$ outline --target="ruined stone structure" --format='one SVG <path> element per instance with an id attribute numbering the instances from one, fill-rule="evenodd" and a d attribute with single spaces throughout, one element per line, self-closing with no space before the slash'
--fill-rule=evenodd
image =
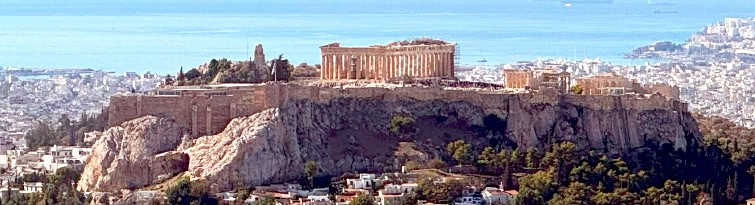
<path id="1" fill-rule="evenodd" d="M 583 90 L 582 94 L 589 95 L 622 95 L 626 93 L 633 92 L 641 87 L 639 84 L 625 77 L 614 74 L 607 74 L 603 75 L 598 75 L 579 78 L 575 80 L 577 84 L 581 86 Z"/>
<path id="2" fill-rule="evenodd" d="M 559 93 L 567 93 L 570 86 L 571 78 L 569 72 L 563 72 L 552 69 L 539 70 L 535 71 L 529 70 L 507 69 L 503 70 L 504 76 L 504 83 L 507 89 L 531 89 L 535 90 L 552 89 Z"/>
<path id="3" fill-rule="evenodd" d="M 670 98 L 679 100 L 680 94 L 679 87 L 662 84 L 658 84 L 642 85 L 635 81 L 616 74 L 606 74 L 602 75 L 598 75 L 579 78 L 574 81 L 583 88 L 583 95 L 621 95 L 633 93 L 636 94 L 653 94 L 657 93 Z"/>
<path id="4" fill-rule="evenodd" d="M 597 109 L 610 109 L 615 106 L 618 100 L 624 109 L 644 110 L 663 109 L 686 111 L 687 105 L 678 101 L 659 98 L 638 99 L 633 96 L 617 96 L 617 98 L 607 98 L 603 96 L 546 94 L 506 94 L 502 92 L 483 92 L 456 90 L 440 90 L 436 88 L 427 88 L 413 87 L 389 89 L 385 88 L 353 88 L 343 89 L 308 86 L 271 84 L 265 85 L 230 86 L 220 85 L 200 89 L 193 88 L 158 91 L 159 95 L 125 95 L 113 96 L 110 100 L 108 126 L 115 126 L 127 121 L 148 115 L 167 116 L 175 119 L 176 123 L 190 129 L 191 134 L 195 136 L 214 134 L 221 132 L 232 119 L 251 115 L 270 108 L 278 107 L 288 101 L 305 99 L 320 102 L 325 102 L 332 99 L 345 97 L 391 99 L 408 97 L 420 100 L 464 101 L 483 108 L 496 109 L 507 106 L 501 99 L 515 97 L 519 99 L 526 99 L 532 103 L 545 103 L 556 104 L 562 100 L 568 100 L 571 104 Z"/>
<path id="5" fill-rule="evenodd" d="M 341 47 L 339 43 L 328 44 L 320 47 L 322 52 L 321 79 L 326 80 L 357 79 L 380 80 L 398 79 L 403 77 L 420 78 L 431 78 L 454 79 L 454 57 L 456 44 L 435 40 L 419 39 L 411 42 L 398 42 L 383 46 L 357 47 Z"/>
<path id="6" fill-rule="evenodd" d="M 530 85 L 533 78 L 533 75 L 531 71 L 527 70 L 508 69 L 503 70 L 504 76 L 504 84 L 506 88 L 517 89 L 527 89 Z"/>
<path id="7" fill-rule="evenodd" d="M 259 66 L 263 66 L 266 65 L 265 55 L 261 44 L 259 44 L 255 46 L 254 55 L 254 61 L 255 65 Z"/>

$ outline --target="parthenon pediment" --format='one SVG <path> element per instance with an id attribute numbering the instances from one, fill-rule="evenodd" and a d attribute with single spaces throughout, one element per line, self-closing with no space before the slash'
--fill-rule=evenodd
<path id="1" fill-rule="evenodd" d="M 340 47 L 340 43 L 339 42 L 335 42 L 333 43 L 327 44 L 320 47 L 320 48 L 327 47 Z"/>

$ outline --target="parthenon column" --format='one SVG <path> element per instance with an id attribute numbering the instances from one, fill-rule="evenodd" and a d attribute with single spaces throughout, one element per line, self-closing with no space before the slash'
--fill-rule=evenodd
<path id="1" fill-rule="evenodd" d="M 418 53 L 416 54 L 414 54 L 414 58 L 416 63 L 417 61 L 417 65 L 414 67 L 417 67 L 417 73 L 416 77 L 420 77 L 420 78 L 424 76 L 425 75 L 424 66 L 422 63 L 422 55 Z"/>
<path id="2" fill-rule="evenodd" d="M 401 68 L 398 67 L 398 66 L 400 62 L 399 60 L 400 60 L 398 55 L 392 55 L 394 56 L 390 58 L 393 60 L 393 63 L 390 63 L 393 65 L 393 69 L 391 69 L 391 77 L 393 78 L 397 78 L 398 76 L 398 72 L 399 72 Z"/>
<path id="3" fill-rule="evenodd" d="M 420 58 L 421 56 L 417 54 L 417 51 L 415 50 L 412 55 L 414 59 L 416 73 L 414 77 L 421 77 L 422 73 L 421 58 Z"/>
<path id="4" fill-rule="evenodd" d="M 449 66 L 448 68 L 449 78 L 453 78 L 454 76 L 454 57 L 453 52 L 449 52 Z"/>
<path id="5" fill-rule="evenodd" d="M 358 55 L 357 56 L 357 62 L 355 79 L 360 79 L 364 78 L 366 73 L 364 72 L 366 67 L 366 57 L 364 54 L 360 54 Z"/>
<path id="6" fill-rule="evenodd" d="M 423 53 L 421 57 L 422 59 L 422 63 L 423 73 L 422 77 L 429 77 L 429 75 L 427 63 L 427 54 Z"/>
<path id="7" fill-rule="evenodd" d="M 438 57 L 437 53 L 433 53 L 432 55 L 431 53 L 432 59 L 432 65 L 433 73 L 434 77 L 441 77 L 440 72 L 438 72 Z"/>
<path id="8" fill-rule="evenodd" d="M 439 66 L 438 64 L 438 69 L 442 77 L 445 77 L 445 60 L 444 56 L 446 56 L 442 53 L 438 53 L 438 60 Z"/>
<path id="9" fill-rule="evenodd" d="M 343 79 L 343 75 L 346 74 L 343 72 L 344 66 L 344 56 L 343 54 L 339 54 L 338 56 L 337 54 L 337 62 L 336 60 L 337 67 L 337 75 L 335 79 Z"/>
<path id="10" fill-rule="evenodd" d="M 416 67 L 414 63 L 414 55 L 408 54 L 406 54 L 406 59 L 408 64 L 406 66 L 407 70 L 408 68 L 409 70 L 407 73 L 407 75 L 411 77 L 416 75 L 413 73 L 417 72 Z"/>
<path id="11" fill-rule="evenodd" d="M 379 56 L 372 54 L 371 53 L 370 58 L 370 79 L 375 79 L 375 78 L 377 75 L 377 70 L 379 63 Z"/>
<path id="12" fill-rule="evenodd" d="M 396 70 L 396 66 L 395 65 L 396 61 L 395 59 L 395 55 L 390 55 L 389 58 L 389 66 L 390 66 L 388 70 L 389 74 L 389 78 L 394 78 L 396 74 L 395 75 Z"/>
<path id="13" fill-rule="evenodd" d="M 324 79 L 328 79 L 327 76 L 327 56 L 326 54 L 322 54 L 321 73 L 321 80 Z"/>
<path id="14" fill-rule="evenodd" d="M 408 54 L 408 56 L 410 60 L 410 67 L 412 72 L 410 74 L 411 77 L 416 77 L 418 72 L 416 60 L 416 55 L 412 54 Z"/>
<path id="15" fill-rule="evenodd" d="M 402 55 L 398 55 L 396 56 L 397 64 L 397 70 L 396 77 L 399 78 L 405 73 L 404 68 L 405 70 L 404 61 L 404 56 Z"/>
<path id="16" fill-rule="evenodd" d="M 387 79 L 391 78 L 392 68 L 392 59 L 391 61 L 392 55 L 385 55 L 384 58 L 386 63 L 384 67 L 385 76 L 384 74 L 385 79 Z"/>
<path id="17" fill-rule="evenodd" d="M 324 58 L 324 60 L 321 66 L 323 70 L 323 74 L 325 77 L 325 79 L 330 79 L 330 75 L 329 64 L 331 62 L 330 59 L 330 55 L 325 55 Z"/>
<path id="18" fill-rule="evenodd" d="M 413 68 L 415 72 L 414 73 L 413 77 L 419 77 L 421 72 L 421 71 L 419 63 L 419 55 L 416 54 L 416 50 L 412 52 L 411 56 L 413 60 Z"/>
<path id="19" fill-rule="evenodd" d="M 324 79 L 328 79 L 327 76 L 327 65 L 326 65 L 328 61 L 327 60 L 327 55 L 323 54 L 322 58 L 321 67 L 321 78 Z"/>
<path id="20" fill-rule="evenodd" d="M 333 75 L 332 79 L 339 79 L 340 71 L 340 55 L 334 55 L 333 58 Z"/>
<path id="21" fill-rule="evenodd" d="M 330 79 L 339 79 L 335 76 L 338 76 L 338 56 L 337 56 L 334 54 L 330 56 Z"/>
<path id="22" fill-rule="evenodd" d="M 422 70 L 422 74 L 421 77 L 427 77 L 427 69 L 426 58 L 426 54 L 422 53 L 420 56 L 421 61 L 420 62 Z"/>
<path id="23" fill-rule="evenodd" d="M 378 71 L 380 74 L 380 80 L 385 80 L 385 66 L 387 66 L 388 65 L 385 60 L 385 55 L 380 55 L 380 70 Z"/>
<path id="24" fill-rule="evenodd" d="M 323 63 L 328 65 L 326 65 L 327 69 L 327 75 L 328 79 L 333 79 L 333 56 L 332 54 L 328 54 L 326 57 L 327 61 L 327 63 Z"/>

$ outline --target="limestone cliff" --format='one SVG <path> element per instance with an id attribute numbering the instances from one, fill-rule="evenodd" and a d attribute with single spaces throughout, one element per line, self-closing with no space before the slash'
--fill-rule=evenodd
<path id="1" fill-rule="evenodd" d="M 504 95 L 488 96 L 486 104 L 495 106 L 479 106 L 472 102 L 453 100 L 424 100 L 408 97 L 386 96 L 379 97 L 342 97 L 325 100 L 296 99 L 287 101 L 277 108 L 269 109 L 247 117 L 236 118 L 219 134 L 201 137 L 178 146 L 179 136 L 169 135 L 164 149 L 152 149 L 137 156 L 145 159 L 165 151 L 171 155 L 185 153 L 188 157 L 188 173 L 195 178 L 205 179 L 215 191 L 229 190 L 241 185 L 255 185 L 293 180 L 303 176 L 303 164 L 308 160 L 316 161 L 321 175 L 335 175 L 350 171 L 382 171 L 386 169 L 397 169 L 400 164 L 399 139 L 388 134 L 387 126 L 394 113 L 407 113 L 416 119 L 417 130 L 408 141 L 413 142 L 419 151 L 427 156 L 446 158 L 443 146 L 453 140 L 464 139 L 478 149 L 485 146 L 506 146 L 533 147 L 542 150 L 555 141 L 574 141 L 580 150 L 596 150 L 617 154 L 633 154 L 648 146 L 670 145 L 674 148 L 684 150 L 700 142 L 701 138 L 694 120 L 686 110 L 662 109 L 643 109 L 639 106 L 629 106 L 632 100 L 624 97 L 602 97 L 558 96 L 550 100 L 533 100 L 543 96 L 531 95 Z M 97 144 L 93 159 L 87 162 L 87 171 L 82 178 L 81 188 L 103 190 L 115 187 L 131 188 L 157 181 L 154 173 L 145 173 L 145 177 L 137 179 L 115 179 L 114 177 L 134 177 L 138 175 L 126 175 L 114 165 L 133 162 L 113 162 L 112 154 L 130 155 L 117 146 L 113 138 L 133 135 L 130 140 L 124 140 L 121 146 L 130 147 L 134 139 L 153 139 L 149 132 L 123 132 L 123 128 L 146 126 L 142 118 L 109 130 Z M 153 159 L 148 166 L 162 166 L 166 164 Z M 126 185 L 123 181 L 136 181 Z M 109 182 L 116 185 L 103 186 Z M 601 100 L 590 103 L 594 99 Z"/>
<path id="2" fill-rule="evenodd" d="M 194 140 L 194 145 L 182 151 L 190 155 L 189 172 L 195 177 L 207 179 L 219 190 L 233 189 L 237 182 L 252 185 L 290 180 L 302 176 L 303 163 L 310 160 L 317 162 L 321 174 L 334 175 L 349 171 L 360 170 L 381 171 L 386 168 L 397 168 L 395 153 L 400 141 L 389 135 L 386 127 L 393 113 L 408 113 L 418 119 L 419 130 L 412 140 L 421 145 L 422 151 L 431 155 L 442 155 L 443 145 L 452 140 L 465 139 L 479 148 L 497 142 L 509 141 L 524 147 L 542 148 L 552 142 L 561 141 L 574 141 L 583 150 L 591 149 L 620 154 L 629 154 L 651 144 L 668 144 L 683 150 L 692 144 L 699 142 L 699 134 L 692 118 L 688 114 L 667 110 L 595 110 L 577 106 L 564 102 L 557 105 L 527 104 L 511 98 L 508 108 L 501 110 L 483 110 L 466 102 L 422 101 L 408 99 L 392 100 L 342 98 L 320 103 L 305 100 L 286 104 L 280 108 L 268 110 L 249 117 L 234 119 L 223 133 Z M 490 126 L 483 121 L 490 113 L 498 113 L 497 129 L 502 129 L 502 135 L 492 133 L 482 136 L 472 128 Z"/>
<path id="3" fill-rule="evenodd" d="M 183 137 L 187 133 L 186 129 L 179 127 L 172 120 L 151 116 L 147 116 L 123 123 L 122 125 L 110 128 L 103 135 L 93 146 L 92 154 L 87 161 L 78 186 L 80 190 L 93 191 L 117 191 L 121 189 L 130 189 L 141 188 L 168 178 L 186 169 L 188 158 L 184 153 L 172 152 L 181 142 Z"/>

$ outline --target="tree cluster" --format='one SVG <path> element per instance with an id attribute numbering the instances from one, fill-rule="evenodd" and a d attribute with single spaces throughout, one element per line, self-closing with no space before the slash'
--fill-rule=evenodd
<path id="1" fill-rule="evenodd" d="M 199 204 L 210 204 L 218 204 L 218 200 L 212 197 L 209 192 L 209 187 L 204 183 L 200 181 L 190 181 L 189 177 L 185 177 L 178 180 L 176 184 L 168 188 L 165 192 L 167 196 L 166 199 L 166 204 L 182 205 Z"/>
<path id="2" fill-rule="evenodd" d="M 416 132 L 415 119 L 408 114 L 402 113 L 398 113 L 393 115 L 388 125 L 388 131 L 392 134 L 396 136 L 402 137 L 409 134 Z"/>
<path id="3" fill-rule="evenodd" d="M 49 175 L 39 174 L 28 174 L 18 178 L 10 186 L 22 189 L 25 182 L 40 182 L 45 183 L 41 193 L 34 194 L 30 196 L 26 196 L 19 194 L 8 197 L 4 199 L 2 204 L 59 204 L 80 205 L 87 204 L 92 199 L 87 199 L 83 193 L 76 190 L 76 184 L 80 178 L 81 172 L 69 167 L 59 168 L 54 174 Z"/>
<path id="4" fill-rule="evenodd" d="M 269 65 L 257 65 L 252 60 L 246 61 L 234 62 L 224 58 L 219 60 L 213 58 L 208 64 L 206 70 L 202 71 L 196 68 L 190 69 L 185 74 L 182 67 L 176 77 L 175 85 L 199 85 L 215 83 L 260 83 L 270 81 L 289 81 L 294 66 L 290 64 L 288 60 L 283 58 L 281 54 L 279 58 L 272 60 Z M 275 67 L 275 71 L 271 70 Z"/>
<path id="5" fill-rule="evenodd" d="M 31 130 L 30 130 L 24 135 L 30 150 L 34 150 L 41 146 L 63 145 L 83 145 L 85 136 L 85 133 L 96 131 L 103 131 L 105 130 L 108 118 L 106 109 L 100 114 L 91 115 L 84 113 L 80 116 L 78 121 L 69 119 L 68 115 L 63 114 L 55 124 L 51 123 L 39 121 L 34 124 Z"/>

